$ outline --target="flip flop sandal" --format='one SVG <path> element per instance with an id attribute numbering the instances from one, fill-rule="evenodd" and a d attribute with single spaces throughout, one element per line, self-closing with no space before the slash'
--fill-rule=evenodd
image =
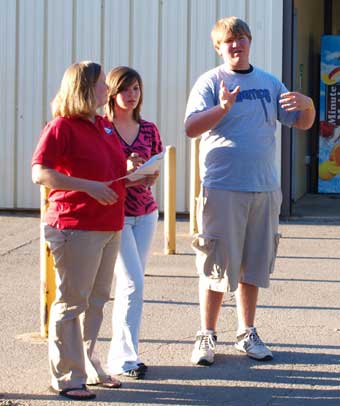
<path id="1" fill-rule="evenodd" d="M 111 389 L 120 388 L 122 385 L 121 381 L 113 377 L 109 377 L 106 381 L 93 384 L 88 384 L 88 386 L 96 386 L 104 388 Z"/>
<path id="2" fill-rule="evenodd" d="M 86 386 L 84 383 L 81 387 L 67 388 L 66 388 L 62 390 L 57 390 L 52 387 L 49 388 L 52 392 L 57 394 L 63 397 L 73 400 L 90 400 L 95 398 L 96 394 L 89 391 Z M 83 395 L 80 395 L 72 394 L 73 391 L 83 391 L 88 393 Z"/>

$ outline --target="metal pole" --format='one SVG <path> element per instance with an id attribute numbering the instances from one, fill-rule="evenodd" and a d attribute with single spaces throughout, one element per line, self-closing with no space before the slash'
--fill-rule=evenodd
<path id="1" fill-rule="evenodd" d="M 55 292 L 56 288 L 55 281 L 55 276 L 53 258 L 49 248 L 45 240 L 44 235 L 45 216 L 48 206 L 48 199 L 49 189 L 43 186 L 40 187 L 41 205 L 40 240 L 40 278 L 41 282 L 40 295 L 40 318 L 41 322 L 40 327 L 40 333 L 42 337 L 48 337 L 48 327 L 51 304 L 52 304 L 55 298 Z"/>
<path id="2" fill-rule="evenodd" d="M 164 196 L 164 253 L 167 255 L 175 254 L 176 250 L 176 148 L 173 146 L 166 146 L 165 161 L 164 184 L 165 185 Z"/>
<path id="3" fill-rule="evenodd" d="M 192 235 L 198 232 L 197 223 L 196 210 L 197 204 L 197 200 L 200 190 L 199 162 L 199 150 L 200 138 L 196 138 L 191 140 L 191 156 L 190 179 L 190 234 Z"/>

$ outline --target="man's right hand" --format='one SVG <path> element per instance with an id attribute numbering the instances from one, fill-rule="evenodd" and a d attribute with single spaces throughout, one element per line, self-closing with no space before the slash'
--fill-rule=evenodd
<path id="1" fill-rule="evenodd" d="M 201 135 L 213 128 L 219 123 L 228 112 L 231 108 L 235 101 L 237 96 L 240 91 L 240 86 L 237 86 L 231 93 L 225 86 L 223 80 L 220 82 L 219 97 L 219 104 L 216 105 L 206 110 L 192 114 L 185 122 L 185 129 L 187 136 L 193 138 Z"/>
<path id="2" fill-rule="evenodd" d="M 223 110 L 229 111 L 234 103 L 238 94 L 240 91 L 240 86 L 236 86 L 236 88 L 231 92 L 226 88 L 223 80 L 221 80 L 220 84 L 219 97 L 220 105 Z"/>

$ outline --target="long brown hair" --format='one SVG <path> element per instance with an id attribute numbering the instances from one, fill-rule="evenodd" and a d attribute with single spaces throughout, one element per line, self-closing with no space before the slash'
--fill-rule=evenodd
<path id="1" fill-rule="evenodd" d="M 51 104 L 53 117 L 65 117 L 88 116 L 94 113 L 97 107 L 97 101 L 95 95 L 95 86 L 101 72 L 101 65 L 90 61 L 83 61 L 78 63 L 75 63 L 68 67 L 65 72 L 59 89 Z"/>
<path id="2" fill-rule="evenodd" d="M 108 74 L 106 78 L 106 82 L 108 86 L 108 101 L 104 108 L 105 112 L 111 122 L 114 117 L 114 99 L 116 95 L 125 90 L 136 81 L 138 82 L 140 90 L 140 98 L 138 104 L 133 112 L 133 119 L 140 123 L 141 117 L 141 113 L 140 113 L 143 100 L 143 85 L 141 77 L 138 72 L 131 68 L 124 66 L 120 66 L 111 70 Z"/>

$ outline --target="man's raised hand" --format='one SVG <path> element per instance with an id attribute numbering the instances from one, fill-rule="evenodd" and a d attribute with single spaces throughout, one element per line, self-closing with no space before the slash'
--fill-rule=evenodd
<path id="1" fill-rule="evenodd" d="M 226 88 L 223 80 L 221 80 L 220 84 L 219 97 L 220 105 L 223 110 L 229 111 L 234 103 L 238 94 L 240 90 L 240 86 L 236 86 L 234 90 L 231 92 Z"/>

